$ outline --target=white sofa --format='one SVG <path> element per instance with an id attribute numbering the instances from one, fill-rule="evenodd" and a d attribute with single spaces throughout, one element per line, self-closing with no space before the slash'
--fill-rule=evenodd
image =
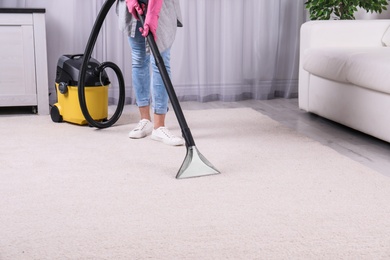
<path id="1" fill-rule="evenodd" d="M 299 107 L 304 110 L 321 116 L 381 139 L 390 143 L 390 20 L 330 20 L 328 21 L 309 21 L 302 25 L 300 43 L 299 88 Z"/>

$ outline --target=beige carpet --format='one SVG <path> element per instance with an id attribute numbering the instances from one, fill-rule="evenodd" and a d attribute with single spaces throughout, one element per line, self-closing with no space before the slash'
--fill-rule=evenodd
<path id="1" fill-rule="evenodd" d="M 129 112 L 123 116 L 117 126 L 103 130 L 77 126 L 66 123 L 54 124 L 48 116 L 2 116 L 0 127 L 1 144 L 0 159 L 0 260 L 36 259 L 312 259 L 390 259 L 390 179 L 379 174 L 318 143 L 296 133 L 254 110 L 241 108 L 220 110 L 184 111 L 199 149 L 223 174 L 192 179 L 176 180 L 175 176 L 185 156 L 185 147 L 170 147 L 150 139 L 132 140 L 127 138 L 128 131 L 137 121 L 137 113 Z M 173 112 L 168 115 L 169 125 L 173 132 L 180 134 Z"/>

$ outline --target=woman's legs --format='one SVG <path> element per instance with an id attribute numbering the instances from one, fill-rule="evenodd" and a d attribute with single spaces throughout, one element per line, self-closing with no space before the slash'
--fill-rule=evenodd
<path id="1" fill-rule="evenodd" d="M 152 139 L 160 141 L 170 145 L 183 145 L 184 141 L 182 138 L 174 136 L 170 132 L 165 126 L 165 116 L 168 110 L 168 95 L 163 80 L 153 57 L 152 60 L 153 82 L 152 89 L 152 99 L 154 118 L 154 128 L 151 122 L 150 109 L 150 55 L 146 51 L 146 44 L 145 39 L 137 29 L 134 37 L 129 37 L 129 41 L 132 49 L 132 71 L 133 85 L 136 97 L 136 102 L 140 112 L 141 120 L 136 127 L 129 134 L 129 138 L 143 138 L 152 132 Z M 169 49 L 161 53 L 166 69 L 170 77 L 170 49 Z M 139 28 L 138 23 L 136 28 Z"/>

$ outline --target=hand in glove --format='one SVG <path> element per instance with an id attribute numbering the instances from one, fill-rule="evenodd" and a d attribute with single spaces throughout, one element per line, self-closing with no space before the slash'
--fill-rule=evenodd
<path id="1" fill-rule="evenodd" d="M 140 32 L 141 30 L 143 37 L 147 37 L 149 30 L 153 35 L 155 40 L 157 40 L 157 33 L 156 35 L 158 24 L 159 14 L 161 9 L 163 0 L 149 0 L 146 16 L 144 24 L 144 28 L 140 28 Z M 131 1 L 133 0 L 128 0 Z"/>
<path id="2" fill-rule="evenodd" d="M 139 4 L 138 0 L 126 0 L 126 3 L 128 10 L 132 15 L 132 16 L 138 20 L 139 20 L 138 16 L 138 12 L 141 15 L 143 15 L 143 11 L 140 5 Z"/>

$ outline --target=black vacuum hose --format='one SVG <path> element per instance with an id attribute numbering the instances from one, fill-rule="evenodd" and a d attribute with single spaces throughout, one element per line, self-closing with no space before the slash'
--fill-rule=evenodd
<path id="1" fill-rule="evenodd" d="M 99 34 L 100 30 L 107 15 L 112 6 L 117 0 L 107 0 L 100 11 L 94 25 L 90 36 L 83 56 L 83 60 L 82 65 L 80 71 L 78 82 L 78 90 L 79 102 L 81 110 L 85 118 L 90 125 L 94 127 L 101 128 L 106 128 L 112 126 L 118 120 L 122 113 L 124 107 L 125 99 L 125 85 L 123 76 L 121 71 L 119 67 L 115 64 L 111 62 L 103 62 L 97 67 L 95 72 L 99 75 L 104 69 L 108 68 L 112 69 L 115 73 L 118 79 L 119 85 L 119 97 L 118 104 L 116 110 L 112 116 L 106 121 L 102 122 L 95 121 L 90 115 L 86 104 L 85 89 L 85 78 L 88 65 L 90 59 Z"/>

